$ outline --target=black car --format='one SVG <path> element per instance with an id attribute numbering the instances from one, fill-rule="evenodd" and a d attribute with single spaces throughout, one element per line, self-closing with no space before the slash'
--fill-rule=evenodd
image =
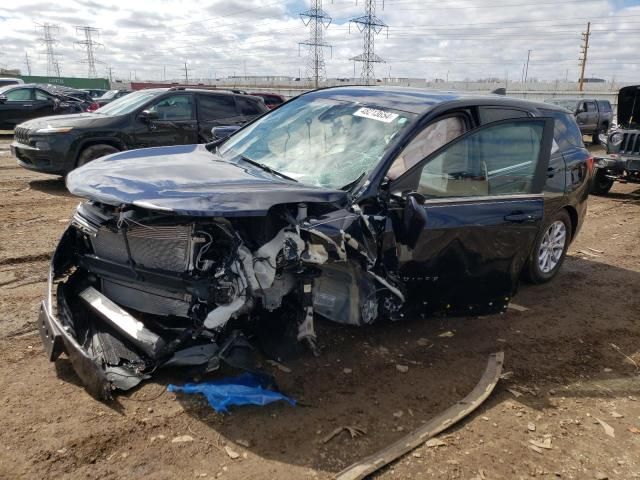
<path id="1" fill-rule="evenodd" d="M 80 92 L 65 88 L 39 84 L 19 84 L 0 87 L 0 130 L 13 130 L 16 125 L 30 119 L 46 116 L 86 111 L 88 104 Z"/>
<path id="2" fill-rule="evenodd" d="M 48 294 L 41 308 L 39 327 L 48 357 L 53 361 L 64 351 L 89 391 L 98 398 L 108 398 L 114 389 L 129 389 L 163 366 L 189 366 L 203 373 L 217 368 L 223 362 L 239 368 L 256 368 L 249 360 L 252 344 L 269 354 L 269 345 L 300 341 L 316 353 L 319 346 L 314 327 L 315 316 L 358 327 L 386 318 L 397 321 L 435 314 L 477 316 L 505 311 L 523 275 L 533 282 L 546 282 L 555 276 L 585 217 L 591 162 L 572 114 L 558 107 L 497 96 L 473 96 L 401 88 L 345 87 L 313 91 L 297 97 L 223 140 L 205 145 L 178 146 L 122 152 L 98 160 L 71 173 L 66 180 L 71 193 L 88 199 L 78 207 L 53 256 Z"/>
<path id="3" fill-rule="evenodd" d="M 11 148 L 20 165 L 28 169 L 45 173 L 64 175 L 76 168 L 104 155 L 136 148 L 197 143 L 211 140 L 211 128 L 217 126 L 242 125 L 269 110 L 259 98 L 220 91 L 174 88 L 141 90 L 119 99 L 95 111 L 74 115 L 41 118 L 21 124 L 15 130 L 15 138 Z"/>

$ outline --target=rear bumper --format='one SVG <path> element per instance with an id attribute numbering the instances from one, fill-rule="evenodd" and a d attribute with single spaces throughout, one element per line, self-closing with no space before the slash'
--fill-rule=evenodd
<path id="1" fill-rule="evenodd" d="M 60 151 L 52 149 L 43 149 L 13 141 L 10 146 L 12 154 L 16 157 L 18 165 L 26 169 L 38 172 L 59 175 L 65 175 L 73 169 L 73 162 L 69 162 Z"/>

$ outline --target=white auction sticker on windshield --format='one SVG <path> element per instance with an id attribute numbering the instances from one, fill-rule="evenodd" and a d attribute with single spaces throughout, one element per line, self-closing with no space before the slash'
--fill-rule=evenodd
<path id="1" fill-rule="evenodd" d="M 390 123 L 400 115 L 392 113 L 377 109 L 368 107 L 363 107 L 352 114 L 355 116 L 371 119 L 379 121 L 386 123 Z"/>

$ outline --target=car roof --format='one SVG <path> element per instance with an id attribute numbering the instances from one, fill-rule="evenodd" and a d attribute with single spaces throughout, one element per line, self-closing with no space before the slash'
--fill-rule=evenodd
<path id="1" fill-rule="evenodd" d="M 452 102 L 460 102 L 471 105 L 476 104 L 501 106 L 513 108 L 522 108 L 528 110 L 540 108 L 563 111 L 564 109 L 551 104 L 520 99 L 501 95 L 491 94 L 482 95 L 468 92 L 434 90 L 406 87 L 374 86 L 342 86 L 316 90 L 303 94 L 308 96 L 348 101 L 358 101 L 364 104 L 376 105 L 381 107 L 399 110 L 421 115 L 439 105 Z"/>

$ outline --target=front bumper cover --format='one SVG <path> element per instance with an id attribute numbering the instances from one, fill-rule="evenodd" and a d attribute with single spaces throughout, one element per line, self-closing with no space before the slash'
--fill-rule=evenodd
<path id="1" fill-rule="evenodd" d="M 49 360 L 53 362 L 63 353 L 67 355 L 75 372 L 79 376 L 88 392 L 95 398 L 101 400 L 111 399 L 111 385 L 104 371 L 100 366 L 97 358 L 90 357 L 52 312 L 49 298 L 42 302 L 38 320 L 38 326 L 41 339 Z"/>

